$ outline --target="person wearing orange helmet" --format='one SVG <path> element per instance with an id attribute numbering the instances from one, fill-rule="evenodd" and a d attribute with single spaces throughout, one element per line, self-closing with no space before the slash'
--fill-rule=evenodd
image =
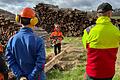
<path id="1" fill-rule="evenodd" d="M 55 28 L 54 27 L 54 32 L 51 33 L 50 38 L 52 42 L 52 43 L 54 46 L 54 51 L 55 55 L 56 55 L 61 52 L 61 43 L 63 39 L 63 35 L 61 31 L 60 30 L 60 26 L 58 24 L 54 24 Z"/>
<path id="2" fill-rule="evenodd" d="M 12 37 L 10 39 L 8 42 L 6 49 L 6 55 L 5 53 L 7 64 L 8 62 L 8 67 L 12 70 L 18 80 L 46 80 L 45 74 L 44 71 L 44 67 L 46 58 L 45 55 L 45 51 L 44 40 L 40 37 L 38 37 L 38 36 L 34 34 L 33 30 L 38 21 L 38 19 L 34 16 L 36 15 L 34 10 L 32 8 L 26 7 L 27 8 L 23 8 L 23 9 L 20 14 L 21 15 L 16 15 L 16 21 L 20 23 L 21 25 L 22 23 L 22 27 L 19 32 Z"/>

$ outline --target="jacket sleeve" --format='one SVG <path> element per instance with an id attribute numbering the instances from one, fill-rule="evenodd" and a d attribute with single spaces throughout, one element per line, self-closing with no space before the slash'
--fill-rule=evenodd
<path id="1" fill-rule="evenodd" d="M 32 71 L 30 75 L 29 73 L 28 79 L 30 80 L 34 80 L 34 79 L 37 73 L 38 74 L 39 74 L 44 71 L 45 60 L 46 60 L 45 48 L 43 39 L 39 39 L 37 42 L 37 49 L 35 57 L 36 55 L 36 63 L 34 64 L 36 64 L 33 70 Z"/>
<path id="2" fill-rule="evenodd" d="M 6 60 L 8 64 L 8 66 L 13 72 L 17 78 L 18 78 L 23 75 L 23 73 L 16 61 L 16 60 L 12 52 L 13 52 L 11 46 L 11 40 L 13 39 L 10 39 L 7 45 L 5 54 Z"/>
<path id="3" fill-rule="evenodd" d="M 84 33 L 82 38 L 82 42 L 85 49 L 86 49 L 86 45 L 88 40 L 88 34 L 85 28 Z"/>

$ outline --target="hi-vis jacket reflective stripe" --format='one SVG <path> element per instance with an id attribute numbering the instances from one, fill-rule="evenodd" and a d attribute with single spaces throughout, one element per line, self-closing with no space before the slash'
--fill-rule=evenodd
<path id="1" fill-rule="evenodd" d="M 120 37 L 120 33 L 117 27 L 113 25 L 108 17 L 102 16 L 103 17 L 99 17 L 96 22 L 96 25 L 90 29 L 89 35 L 86 28 L 84 31 L 84 34 L 82 38 L 82 41 L 85 48 L 86 48 L 86 43 L 89 43 L 91 49 L 92 48 L 104 49 L 109 48 L 115 48 L 119 47 Z"/>

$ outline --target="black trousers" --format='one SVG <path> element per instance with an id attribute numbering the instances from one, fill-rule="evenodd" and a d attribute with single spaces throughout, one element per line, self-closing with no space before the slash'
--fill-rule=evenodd
<path id="1" fill-rule="evenodd" d="M 61 52 L 61 43 L 57 43 L 59 44 L 55 44 L 54 47 L 54 51 L 55 55 L 56 55 Z"/>

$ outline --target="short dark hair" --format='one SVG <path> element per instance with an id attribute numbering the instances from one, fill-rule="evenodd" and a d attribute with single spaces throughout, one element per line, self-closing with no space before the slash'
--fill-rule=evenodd
<path id="1" fill-rule="evenodd" d="M 30 19 L 32 18 L 21 17 L 21 24 L 25 25 L 29 25 L 30 23 Z"/>

